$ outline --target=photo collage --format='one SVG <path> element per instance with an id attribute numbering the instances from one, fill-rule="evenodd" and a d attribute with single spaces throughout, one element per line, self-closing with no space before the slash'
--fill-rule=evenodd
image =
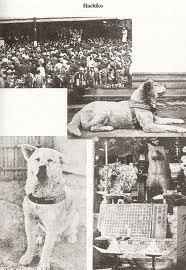
<path id="1" fill-rule="evenodd" d="M 0 136 L 0 269 L 12 270 L 114 270 L 118 269 L 135 270 L 159 269 L 172 270 L 184 270 L 186 262 L 186 97 L 186 75 L 182 72 L 133 72 L 131 67 L 133 63 L 133 20 L 129 18 L 102 17 L 54 17 L 50 18 L 33 16 L 33 18 L 0 18 L 0 88 L 10 88 L 15 91 L 19 88 L 41 89 L 53 92 L 53 88 L 58 88 L 67 93 L 67 115 L 66 136 Z M 90 213 L 88 200 L 93 205 Z M 92 269 L 88 265 L 89 258 L 92 262 Z M 88 143 L 93 147 L 89 150 Z"/>

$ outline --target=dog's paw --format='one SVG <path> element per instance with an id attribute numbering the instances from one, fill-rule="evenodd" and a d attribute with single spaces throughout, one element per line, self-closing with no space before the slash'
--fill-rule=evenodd
<path id="1" fill-rule="evenodd" d="M 76 127 L 70 124 L 67 126 L 67 129 L 68 133 L 73 135 L 77 137 L 80 137 L 81 135 L 81 134 L 80 130 Z"/>
<path id="2" fill-rule="evenodd" d="M 19 263 L 22 265 L 29 265 L 31 262 L 33 258 L 33 256 L 29 254 L 26 253 L 20 258 Z"/>
<path id="3" fill-rule="evenodd" d="M 105 126 L 104 129 L 105 127 L 105 131 L 112 131 L 113 129 L 113 127 L 111 126 Z"/>
<path id="4" fill-rule="evenodd" d="M 73 235 L 69 235 L 67 238 L 67 242 L 70 243 L 75 243 L 77 241 L 77 237 L 76 234 L 71 234 Z"/>
<path id="5" fill-rule="evenodd" d="M 37 268 L 37 270 L 50 270 L 50 264 L 48 263 L 40 263 Z"/>
<path id="6" fill-rule="evenodd" d="M 184 124 L 184 120 L 180 119 L 177 119 L 176 122 L 178 124 Z"/>
<path id="7" fill-rule="evenodd" d="M 38 245 L 39 246 L 43 244 L 43 240 L 44 240 L 42 236 L 40 235 L 38 235 L 36 239 L 36 245 Z"/>

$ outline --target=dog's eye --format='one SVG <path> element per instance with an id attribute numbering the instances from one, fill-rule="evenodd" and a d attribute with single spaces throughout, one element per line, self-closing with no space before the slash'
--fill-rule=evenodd
<path id="1" fill-rule="evenodd" d="M 35 160 L 39 162 L 40 160 L 40 158 L 36 158 Z"/>
<path id="2" fill-rule="evenodd" d="M 54 161 L 51 159 L 46 160 L 49 162 L 50 162 Z"/>

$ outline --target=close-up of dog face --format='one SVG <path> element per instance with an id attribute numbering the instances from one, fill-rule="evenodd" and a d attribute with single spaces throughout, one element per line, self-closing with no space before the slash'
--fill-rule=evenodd
<path id="1" fill-rule="evenodd" d="M 152 108 L 156 108 L 156 102 L 157 98 L 163 96 L 165 93 L 166 89 L 165 85 L 156 83 L 152 80 L 149 79 L 140 85 L 138 89 L 134 91 L 131 97 L 131 99 L 136 101 L 138 102 L 139 100 L 144 103 L 148 105 Z"/>
<path id="2" fill-rule="evenodd" d="M 157 99 L 159 97 L 163 96 L 165 93 L 166 89 L 165 85 L 161 84 L 159 84 L 155 82 L 152 80 L 147 80 L 143 85 L 143 87 L 144 95 L 147 96 Z"/>
<path id="3" fill-rule="evenodd" d="M 24 145 L 20 148 L 22 148 L 22 152 L 27 162 L 28 168 L 28 176 L 27 181 L 29 182 L 29 186 L 33 188 L 37 185 L 44 186 L 45 186 L 51 182 L 59 181 L 59 178 L 61 182 L 60 176 L 62 176 L 64 159 L 64 155 L 61 153 L 55 150 L 47 148 L 38 148 L 34 146 L 30 145 Z"/>
<path id="4" fill-rule="evenodd" d="M 131 100 L 139 102 L 139 101 L 144 103 L 148 105 L 152 108 L 156 108 L 156 102 L 157 98 L 163 96 L 165 93 L 166 89 L 165 85 L 157 83 L 150 79 L 141 84 L 137 90 L 135 90 L 131 96 Z"/>

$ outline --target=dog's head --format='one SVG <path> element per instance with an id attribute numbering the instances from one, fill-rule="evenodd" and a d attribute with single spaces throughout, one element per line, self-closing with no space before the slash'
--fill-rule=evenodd
<path id="1" fill-rule="evenodd" d="M 149 141 L 148 148 L 149 151 L 148 156 L 149 160 L 160 161 L 166 161 L 167 157 L 167 153 L 165 148 L 163 147 L 165 146 L 160 145 L 159 139 L 157 138 L 151 138 Z"/>
<path id="2" fill-rule="evenodd" d="M 41 187 L 50 186 L 54 184 L 60 184 L 63 180 L 62 174 L 63 170 L 63 164 L 65 163 L 65 159 L 63 154 L 55 150 L 47 148 L 38 148 L 34 146 L 30 145 L 22 145 L 22 152 L 27 162 L 28 171 L 27 172 L 27 181 L 26 186 L 25 188 L 27 193 L 29 193 L 33 192 L 36 187 L 41 186 Z"/>
<path id="3" fill-rule="evenodd" d="M 138 102 L 142 102 L 147 105 L 148 105 L 153 108 L 157 107 L 156 106 L 156 102 L 157 98 L 163 96 L 165 93 L 166 89 L 165 85 L 156 83 L 152 80 L 148 80 L 146 81 L 140 85 L 138 89 L 134 91 L 131 97 L 132 100 Z"/>
<path id="4" fill-rule="evenodd" d="M 146 97 L 158 99 L 156 98 L 163 96 L 165 93 L 166 89 L 165 85 L 161 84 L 159 84 L 155 82 L 152 80 L 148 80 L 142 84 L 142 94 L 144 97 L 144 98 Z"/>

